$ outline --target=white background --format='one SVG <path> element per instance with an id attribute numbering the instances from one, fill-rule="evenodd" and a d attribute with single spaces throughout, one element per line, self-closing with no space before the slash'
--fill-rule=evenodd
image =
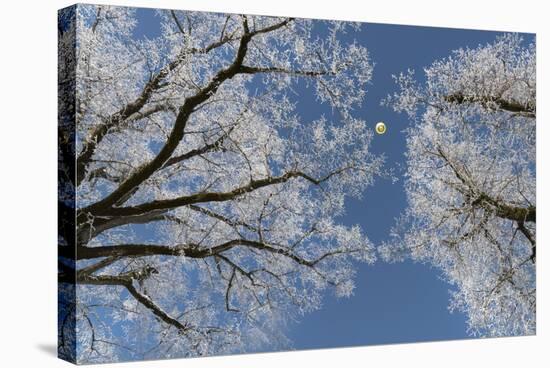
<path id="1" fill-rule="evenodd" d="M 36 1 L 13 0 L 2 2 L 0 12 L 0 297 L 0 367 L 57 367 L 70 365 L 55 358 L 56 330 L 56 116 L 57 9 L 72 4 L 61 0 Z M 550 127 L 547 123 L 549 95 L 550 28 L 544 16 L 544 1 L 492 1 L 470 0 L 438 1 L 342 0 L 321 2 L 292 0 L 250 1 L 245 0 L 127 1 L 103 1 L 102 3 L 125 5 L 219 11 L 272 15 L 324 18 L 389 23 L 530 32 L 537 32 L 538 94 L 538 184 L 538 240 L 539 244 L 537 264 L 538 288 L 538 331 L 536 337 L 493 339 L 438 343 L 428 343 L 209 358 L 130 363 L 124 365 L 135 367 L 250 367 L 338 366 L 362 367 L 367 366 L 478 367 L 483 365 L 498 367 L 541 367 L 550 362 L 549 289 L 549 256 L 547 245 L 550 238 L 548 209 L 549 163 L 544 158 L 550 159 Z"/>

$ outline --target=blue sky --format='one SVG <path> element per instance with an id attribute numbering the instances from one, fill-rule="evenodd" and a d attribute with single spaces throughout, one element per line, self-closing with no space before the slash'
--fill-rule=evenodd
<path id="1" fill-rule="evenodd" d="M 355 295 L 348 299 L 337 299 L 328 293 L 322 309 L 307 315 L 298 323 L 289 324 L 287 332 L 295 349 L 303 349 L 427 341 L 467 338 L 466 316 L 458 312 L 448 313 L 449 285 L 442 280 L 438 271 L 425 265 L 408 262 L 389 264 L 380 260 L 373 265 L 358 265 Z M 408 125 L 407 116 L 393 113 L 389 108 L 380 106 L 380 100 L 396 89 L 391 76 L 409 68 L 416 69 L 418 78 L 423 79 L 422 69 L 435 60 L 449 55 L 451 51 L 463 47 L 473 47 L 493 41 L 499 33 L 494 32 L 365 23 L 361 31 L 347 34 L 346 38 L 367 46 L 375 65 L 373 78 L 367 92 L 366 102 L 362 108 L 356 111 L 355 116 L 366 120 L 370 126 L 381 120 L 387 123 L 388 131 L 383 136 L 375 136 L 372 149 L 376 153 L 384 153 L 387 158 L 386 168 L 394 167 L 400 178 L 399 164 L 403 164 L 405 148 L 405 136 L 403 130 Z M 360 224 L 373 243 L 378 244 L 385 240 L 395 219 L 407 206 L 401 178 L 397 183 L 380 179 L 366 191 L 363 201 L 348 201 L 346 216 L 341 219 L 345 224 Z M 306 87 L 300 84 L 296 89 L 299 97 L 298 111 L 305 120 L 318 118 L 321 114 L 330 115 L 330 110 L 320 107 Z M 154 16 L 154 10 L 140 9 L 137 14 L 139 23 L 135 36 L 157 37 L 159 30 L 159 18 Z M 533 35 L 524 35 L 529 42 Z"/>
<path id="2" fill-rule="evenodd" d="M 389 264 L 380 260 L 373 265 L 358 265 L 355 295 L 349 299 L 326 298 L 322 309 L 304 317 L 300 324 L 293 326 L 289 334 L 297 349 L 442 340 L 468 338 L 466 316 L 461 313 L 447 311 L 450 285 L 441 280 L 439 272 L 431 266 L 409 262 Z M 380 105 L 380 100 L 396 90 L 392 76 L 410 68 L 416 70 L 417 78 L 423 79 L 422 69 L 437 59 L 447 57 L 452 51 L 461 47 L 472 47 L 494 41 L 498 33 L 494 32 L 378 24 L 366 23 L 361 31 L 347 36 L 366 46 L 375 64 L 374 72 L 364 105 L 355 115 L 366 120 L 372 128 L 379 121 L 384 121 L 389 129 L 384 135 L 376 135 L 372 146 L 373 152 L 386 154 L 387 160 L 386 167 L 394 167 L 400 181 L 379 180 L 367 190 L 362 201 L 348 201 L 344 223 L 359 223 L 374 244 L 378 244 L 386 239 L 395 220 L 406 207 L 406 199 L 403 187 L 402 175 L 405 147 L 405 135 L 403 131 L 409 124 L 407 116 L 395 113 L 388 108 Z M 305 115 L 313 113 L 313 101 L 301 105 Z"/>

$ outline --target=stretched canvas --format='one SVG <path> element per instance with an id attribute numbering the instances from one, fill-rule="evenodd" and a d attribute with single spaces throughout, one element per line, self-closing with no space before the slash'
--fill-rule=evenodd
<path id="1" fill-rule="evenodd" d="M 71 5 L 59 11 L 59 124 L 58 357 L 79 364 L 489 337 L 532 335 L 536 332 L 536 177 L 535 154 L 536 124 L 536 35 L 515 33 L 189 11 L 93 5 Z"/>

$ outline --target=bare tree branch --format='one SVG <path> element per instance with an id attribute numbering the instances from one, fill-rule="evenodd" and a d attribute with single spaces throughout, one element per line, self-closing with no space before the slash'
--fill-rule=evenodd
<path id="1" fill-rule="evenodd" d="M 514 101 L 507 100 L 501 97 L 487 96 L 466 96 L 459 92 L 443 97 L 448 102 L 460 104 L 467 103 L 480 103 L 486 107 L 490 107 L 490 104 L 494 104 L 503 110 L 510 112 L 516 113 L 520 113 L 524 116 L 532 118 L 536 118 L 536 113 L 534 107 L 524 105 L 518 102 Z"/>
<path id="2" fill-rule="evenodd" d="M 99 276 L 83 275 L 79 275 L 77 283 L 91 285 L 108 285 L 121 286 L 125 287 L 128 291 L 135 299 L 163 321 L 168 324 L 177 328 L 181 333 L 185 333 L 191 328 L 186 324 L 184 324 L 171 316 L 163 310 L 148 296 L 139 292 L 133 284 L 133 278 L 125 275 L 120 276 L 107 276 L 103 275 Z"/>
<path id="3" fill-rule="evenodd" d="M 513 206 L 496 199 L 484 192 L 474 184 L 473 180 L 457 167 L 456 163 L 451 160 L 441 147 L 438 147 L 439 156 L 446 162 L 453 171 L 455 175 L 462 183 L 468 187 L 468 195 L 471 197 L 473 206 L 480 206 L 484 205 L 493 210 L 498 217 L 518 222 L 536 222 L 536 207 L 532 206 L 524 207 Z"/>
<path id="4" fill-rule="evenodd" d="M 84 212 L 90 212 L 98 216 L 134 216 L 143 215 L 153 211 L 165 210 L 193 204 L 209 202 L 218 202 L 230 200 L 242 195 L 267 186 L 284 183 L 293 178 L 303 178 L 314 184 L 319 185 L 337 173 L 332 173 L 321 179 L 316 179 L 300 171 L 291 171 L 280 176 L 250 181 L 247 185 L 242 186 L 227 192 L 204 192 L 176 198 L 163 200 L 158 200 L 143 204 L 129 207 L 120 207 L 104 208 L 93 205 L 81 211 Z M 340 169 L 338 172 L 344 171 Z"/>
<path id="5" fill-rule="evenodd" d="M 184 131 L 189 118 L 196 107 L 210 98 L 218 89 L 223 82 L 234 77 L 238 72 L 244 60 L 252 35 L 246 31 L 247 25 L 245 20 L 245 33 L 242 37 L 234 60 L 231 65 L 226 68 L 219 71 L 212 79 L 209 83 L 196 94 L 187 98 L 179 110 L 174 126 L 170 135 L 162 148 L 155 158 L 137 170 L 107 197 L 88 208 L 88 211 L 92 212 L 110 207 L 143 182 L 168 161 L 180 142 L 184 135 Z"/>

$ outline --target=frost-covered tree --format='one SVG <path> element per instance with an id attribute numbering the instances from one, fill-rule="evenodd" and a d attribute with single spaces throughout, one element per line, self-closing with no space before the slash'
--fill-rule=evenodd
<path id="1" fill-rule="evenodd" d="M 132 8 L 78 5 L 75 17 L 62 17 L 60 29 L 60 89 L 70 80 L 76 83 L 73 101 L 70 89 L 60 96 L 61 123 L 76 118 L 76 142 L 72 152 L 77 158 L 73 173 L 68 167 L 66 191 L 76 190 L 76 232 L 66 225 L 60 241 L 59 280 L 69 288 L 76 281 L 76 303 L 63 306 L 60 330 L 60 351 L 71 359 L 71 329 L 77 327 L 76 359 L 81 362 L 218 354 L 287 345 L 283 332 L 286 320 L 319 307 L 325 289 L 332 288 L 337 296 L 349 296 L 353 290 L 353 261 L 373 262 L 373 247 L 359 228 L 338 224 L 346 196 L 360 196 L 381 169 L 382 159 L 369 153 L 371 134 L 364 122 L 353 117 L 351 111 L 362 104 L 365 84 L 371 79 L 372 66 L 366 49 L 354 43 L 341 44 L 341 32 L 353 32 L 355 25 L 339 22 L 325 22 L 300 19 L 159 10 L 156 16 L 162 35 L 152 39 L 135 37 L 136 15 Z M 332 107 L 334 117 L 305 122 L 295 110 L 299 102 L 292 87 L 299 81 L 307 84 L 319 103 Z M 60 212 L 71 212 L 69 201 L 60 201 Z M 322 38 L 314 27 L 324 28 Z"/>
<path id="2" fill-rule="evenodd" d="M 471 333 L 492 336 L 531 334 L 535 333 L 535 263 L 536 259 L 535 148 L 536 90 L 535 45 L 525 43 L 520 36 L 508 34 L 497 38 L 495 42 L 475 49 L 459 49 L 447 58 L 435 62 L 425 70 L 425 83 L 417 82 L 412 70 L 395 78 L 401 89 L 385 101 L 395 110 L 408 113 L 412 123 L 407 132 L 407 161 L 406 188 L 408 208 L 396 227 L 392 239 L 381 247 L 383 255 L 392 261 L 407 257 L 430 264 L 441 270 L 444 276 L 455 287 L 450 308 L 466 312 Z"/>

